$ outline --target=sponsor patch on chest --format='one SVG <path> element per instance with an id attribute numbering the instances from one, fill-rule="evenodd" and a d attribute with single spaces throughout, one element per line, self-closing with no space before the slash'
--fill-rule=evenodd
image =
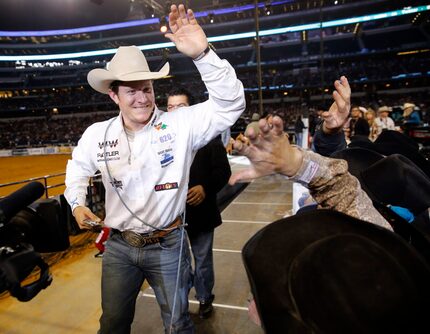
<path id="1" fill-rule="evenodd" d="M 155 185 L 154 189 L 156 192 L 161 191 L 175 189 L 179 188 L 178 187 L 178 183 L 176 182 L 167 182 L 169 183 L 159 184 Z"/>

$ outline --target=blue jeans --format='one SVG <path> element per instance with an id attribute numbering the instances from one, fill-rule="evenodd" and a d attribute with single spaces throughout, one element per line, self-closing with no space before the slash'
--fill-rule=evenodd
<path id="1" fill-rule="evenodd" d="M 110 333 L 115 334 L 130 333 L 131 326 L 134 317 L 136 298 L 145 279 L 154 290 L 161 312 L 165 333 L 194 333 L 194 327 L 188 311 L 188 298 L 191 268 L 189 250 L 185 231 L 184 238 L 180 275 L 173 320 L 172 330 L 170 330 L 173 302 L 175 293 L 181 236 L 182 230 L 178 228 L 171 232 L 158 243 L 147 245 L 141 248 L 136 248 L 129 245 L 123 240 L 120 234 L 112 234 L 106 244 L 106 249 L 103 256 L 102 277 L 102 307 L 103 313 L 100 319 L 100 334 Z"/>
<path id="2" fill-rule="evenodd" d="M 295 133 L 296 139 L 296 145 L 300 147 L 303 147 L 303 133 L 301 132 L 299 133 Z"/>
<path id="3" fill-rule="evenodd" d="M 212 292 L 214 285 L 214 278 L 213 255 L 212 248 L 213 246 L 214 230 L 207 232 L 198 232 L 198 233 L 189 235 L 189 238 L 194 259 L 195 265 L 193 280 L 193 284 L 196 291 L 196 299 L 202 302 L 212 302 L 213 298 Z"/>

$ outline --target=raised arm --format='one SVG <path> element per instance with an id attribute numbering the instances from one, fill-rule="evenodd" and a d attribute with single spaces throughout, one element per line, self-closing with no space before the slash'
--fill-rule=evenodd
<path id="1" fill-rule="evenodd" d="M 169 21 L 171 33 L 164 35 L 174 43 L 180 52 L 192 58 L 196 67 L 199 72 L 208 92 L 208 100 L 202 103 L 190 106 L 187 111 L 188 117 L 183 119 L 184 126 L 191 126 L 192 142 L 192 146 L 194 150 L 201 148 L 212 139 L 233 125 L 245 108 L 245 96 L 242 83 L 238 79 L 235 70 L 226 59 L 220 59 L 216 53 L 208 47 L 208 42 L 205 34 L 195 18 L 193 11 L 189 9 L 186 11 L 184 5 L 172 5 L 169 17 Z M 194 122 L 189 122 L 191 118 Z"/>
<path id="2" fill-rule="evenodd" d="M 230 184 L 241 181 L 249 181 L 256 178 L 277 173 L 290 177 L 292 181 L 298 182 L 309 188 L 311 194 L 320 207 L 334 210 L 345 213 L 357 218 L 391 229 L 388 223 L 373 206 L 371 200 L 361 188 L 359 181 L 349 173 L 347 163 L 343 160 L 327 158 L 313 152 L 302 150 L 296 146 L 290 145 L 287 135 L 283 132 L 283 121 L 276 116 L 269 120 L 263 119 L 259 121 L 260 131 L 258 135 L 251 129 L 246 135 L 249 140 L 249 145 L 241 141 L 236 141 L 234 146 L 238 153 L 249 158 L 252 164 L 249 168 L 234 174 L 230 179 Z"/>

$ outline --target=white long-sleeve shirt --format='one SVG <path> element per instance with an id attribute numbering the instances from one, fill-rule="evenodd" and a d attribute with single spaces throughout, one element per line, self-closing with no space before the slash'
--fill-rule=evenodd
<path id="1" fill-rule="evenodd" d="M 375 118 L 375 123 L 377 127 L 377 135 L 381 134 L 383 130 L 395 130 L 395 124 L 392 118 L 388 117 L 384 118 L 380 117 L 376 117 L 378 118 Z"/>
<path id="2" fill-rule="evenodd" d="M 129 145 L 120 115 L 107 121 L 96 123 L 87 128 L 67 164 L 65 197 L 73 209 L 77 206 L 84 206 L 89 178 L 94 175 L 97 170 L 101 171 L 103 183 L 106 189 L 105 214 L 104 225 L 121 230 L 131 230 L 141 233 L 154 230 L 132 216 L 132 212 L 144 222 L 158 228 L 165 227 L 184 211 L 186 200 L 189 171 L 195 152 L 213 138 L 234 124 L 245 108 L 245 101 L 243 85 L 237 78 L 234 70 L 226 60 L 222 60 L 211 50 L 205 57 L 195 63 L 209 92 L 209 99 L 205 102 L 168 113 L 155 108 L 152 118 L 145 127 L 134 134 L 133 144 Z M 127 209 L 124 203 L 130 208 L 131 214 Z"/>

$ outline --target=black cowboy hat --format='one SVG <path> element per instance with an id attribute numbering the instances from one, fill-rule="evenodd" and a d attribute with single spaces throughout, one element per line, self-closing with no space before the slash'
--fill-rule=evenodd
<path id="1" fill-rule="evenodd" d="M 373 201 L 381 203 L 394 205 L 403 207 L 408 209 L 415 214 L 419 214 L 430 207 L 430 178 L 410 160 L 401 154 L 393 154 L 386 157 L 377 152 L 362 148 L 348 148 L 334 153 L 330 156 L 334 158 L 345 159 L 348 163 L 348 168 L 350 173 L 358 178 L 362 187 Z"/>
<path id="2" fill-rule="evenodd" d="M 317 210 L 292 216 L 270 224 L 258 232 L 247 242 L 242 251 L 243 260 L 265 333 L 288 333 L 292 334 L 313 333 L 329 334 L 340 333 L 407 333 L 430 332 L 430 322 L 426 319 L 430 308 L 430 268 L 418 252 L 401 238 L 388 230 L 332 210 Z"/>
<path id="3" fill-rule="evenodd" d="M 391 130 L 387 130 L 382 132 L 374 142 L 361 140 L 353 141 L 349 144 L 349 147 L 360 147 L 375 151 L 386 156 L 394 154 L 400 154 L 406 157 L 416 165 L 430 178 L 430 163 L 424 156 L 419 153 L 418 144 L 405 135 L 397 131 Z"/>
<path id="4" fill-rule="evenodd" d="M 331 156 L 333 158 L 346 160 L 348 164 L 348 171 L 353 175 L 359 178 L 361 172 L 380 160 L 384 159 L 383 155 L 372 150 L 360 147 L 355 147 L 351 148 L 348 148 L 334 152 Z"/>

